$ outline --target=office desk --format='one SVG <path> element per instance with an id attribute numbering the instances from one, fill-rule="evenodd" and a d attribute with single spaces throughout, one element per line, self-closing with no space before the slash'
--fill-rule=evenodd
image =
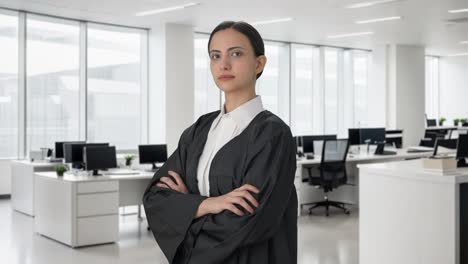
<path id="1" fill-rule="evenodd" d="M 118 241 L 119 227 L 119 206 L 142 205 L 142 196 L 154 173 L 150 172 L 141 172 L 135 175 L 79 176 L 66 174 L 62 177 L 58 177 L 55 172 L 42 172 L 35 174 L 35 201 L 36 215 L 34 220 L 36 232 L 40 234 L 73 247 L 93 245 Z"/>
<path id="2" fill-rule="evenodd" d="M 459 169 L 446 175 L 423 169 L 422 160 L 411 160 L 398 162 L 367 165 L 358 165 L 360 172 L 360 185 L 359 194 L 360 198 L 359 235 L 359 258 L 361 264 L 441 264 L 451 264 L 468 263 L 466 247 L 468 239 L 467 229 L 468 221 L 468 168 Z"/>
<path id="3" fill-rule="evenodd" d="M 372 149 L 368 154 L 365 147 L 362 148 L 358 154 L 349 154 L 346 161 L 348 180 L 353 185 L 344 185 L 328 194 L 330 200 L 334 200 L 357 205 L 359 202 L 358 189 L 359 191 L 359 173 L 357 167 L 358 164 L 399 161 L 409 159 L 416 159 L 431 156 L 433 152 L 426 152 L 408 153 L 406 149 L 391 149 L 392 151 L 396 151 L 397 155 L 374 155 Z M 303 204 L 315 202 L 323 200 L 323 191 L 308 184 L 308 177 L 306 168 L 320 165 L 321 160 L 321 156 L 316 156 L 315 159 L 309 160 L 305 159 L 305 158 L 297 160 L 297 164 L 295 182 L 295 186 L 297 191 L 298 201 L 298 214 L 300 214 Z M 450 153 L 454 151 L 442 151 Z"/>
<path id="4" fill-rule="evenodd" d="M 54 171 L 54 167 L 58 164 L 56 163 L 44 162 L 31 162 L 27 160 L 15 160 L 11 162 L 11 179 L 12 187 L 11 194 L 12 208 L 17 211 L 21 212 L 30 216 L 34 216 L 34 206 L 33 202 L 35 181 L 34 180 L 34 173 L 38 172 L 49 171 Z"/>

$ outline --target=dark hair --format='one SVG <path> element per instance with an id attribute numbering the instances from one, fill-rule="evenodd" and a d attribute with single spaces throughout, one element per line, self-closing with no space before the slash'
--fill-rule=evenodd
<path id="1" fill-rule="evenodd" d="M 260 34 L 254 27 L 247 23 L 242 21 L 225 21 L 221 23 L 211 32 L 208 43 L 208 52 L 213 35 L 219 31 L 231 28 L 244 35 L 249 39 L 249 41 L 253 48 L 254 52 L 257 57 L 265 54 L 264 42 Z M 263 71 L 257 74 L 256 79 L 258 79 L 262 75 Z"/>

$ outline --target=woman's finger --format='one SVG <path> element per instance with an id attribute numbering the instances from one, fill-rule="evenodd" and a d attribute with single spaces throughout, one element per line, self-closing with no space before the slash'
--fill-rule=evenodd
<path id="1" fill-rule="evenodd" d="M 168 177 L 164 177 L 160 178 L 160 181 L 164 183 L 170 187 L 170 188 L 175 190 L 178 189 L 176 184 L 173 181 L 173 180 Z"/>
<path id="2" fill-rule="evenodd" d="M 254 198 L 252 194 L 251 194 L 247 191 L 237 191 L 232 194 L 238 197 L 242 197 L 248 201 L 253 205 L 256 207 L 260 206 L 259 205 L 258 201 Z"/>
<path id="3" fill-rule="evenodd" d="M 167 184 L 161 183 L 157 183 L 156 186 L 164 188 L 169 188 L 169 186 L 165 185 Z"/>
<path id="4" fill-rule="evenodd" d="M 259 189 L 252 185 L 248 184 L 244 184 L 244 185 L 237 189 L 237 191 L 242 191 L 247 190 L 255 193 L 259 193 L 260 192 Z"/>
<path id="5" fill-rule="evenodd" d="M 233 204 L 229 204 L 226 208 L 226 210 L 228 210 L 239 216 L 243 216 L 245 214 L 235 206 Z"/>
<path id="6" fill-rule="evenodd" d="M 233 198 L 233 203 L 237 204 L 241 206 L 245 209 L 252 214 L 254 211 L 254 209 L 241 197 L 235 197 L 237 198 Z"/>
<path id="7" fill-rule="evenodd" d="M 168 173 L 171 176 L 175 179 L 177 185 L 181 185 L 181 186 L 185 185 L 185 184 L 180 176 L 180 175 L 173 171 L 169 170 Z"/>

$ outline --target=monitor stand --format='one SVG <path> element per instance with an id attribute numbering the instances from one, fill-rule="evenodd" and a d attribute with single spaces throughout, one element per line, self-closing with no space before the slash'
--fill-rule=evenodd
<path id="1" fill-rule="evenodd" d="M 468 167 L 468 163 L 467 165 L 465 158 L 460 158 L 459 160 L 458 158 L 457 167 L 457 168 Z"/>
<path id="2" fill-rule="evenodd" d="M 155 164 L 157 163 L 152 163 L 152 169 L 150 170 L 155 171 L 159 169 L 159 167 Z"/>
<path id="3" fill-rule="evenodd" d="M 100 176 L 102 175 L 98 173 L 98 170 L 93 170 L 93 174 L 91 175 L 96 176 Z"/>

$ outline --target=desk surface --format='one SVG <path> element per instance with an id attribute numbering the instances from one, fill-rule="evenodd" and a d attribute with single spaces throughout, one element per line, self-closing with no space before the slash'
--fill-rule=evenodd
<path id="1" fill-rule="evenodd" d="M 139 171 L 139 174 L 117 175 L 102 175 L 98 176 L 86 175 L 75 175 L 71 173 L 65 173 L 64 176 L 59 176 L 54 172 L 41 172 L 35 173 L 35 175 L 52 179 L 71 182 L 78 182 L 101 181 L 124 180 L 132 180 L 151 179 L 154 174 L 153 172 Z"/>
<path id="2" fill-rule="evenodd" d="M 386 150 L 394 151 L 398 154 L 394 155 L 375 155 L 373 149 L 370 150 L 368 154 L 366 150 L 362 150 L 357 154 L 348 154 L 346 162 L 355 162 L 372 161 L 376 161 L 383 160 L 381 161 L 392 160 L 398 160 L 411 158 L 415 158 L 430 157 L 433 153 L 432 151 L 424 152 L 412 152 L 408 153 L 406 148 L 404 149 L 400 149 L 386 148 Z M 297 165 L 306 165 L 321 164 L 321 156 L 315 156 L 315 159 L 308 159 L 302 158 L 297 160 Z M 451 150 L 446 152 L 451 154 Z"/>

